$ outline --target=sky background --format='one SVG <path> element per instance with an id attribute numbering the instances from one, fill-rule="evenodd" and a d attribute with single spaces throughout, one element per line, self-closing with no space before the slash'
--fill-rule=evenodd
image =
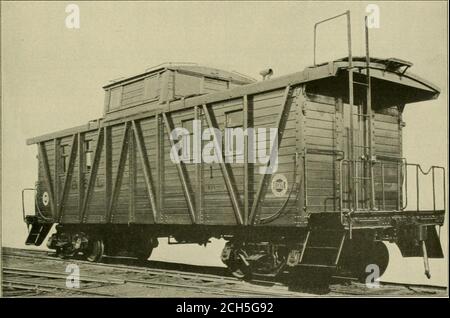
<path id="1" fill-rule="evenodd" d="M 15 3 L 1 1 L 2 117 L 2 239 L 5 246 L 25 247 L 23 243 L 27 234 L 21 211 L 21 189 L 34 186 L 37 176 L 36 146 L 25 146 L 25 140 L 31 137 L 81 124 L 103 115 L 103 86 L 113 79 L 138 73 L 149 67 L 165 62 L 191 62 L 240 72 L 259 79 L 259 70 L 271 67 L 277 76 L 299 71 L 313 63 L 313 25 L 317 21 L 351 9 L 352 18 L 354 55 L 364 55 L 363 20 L 367 3 L 377 3 L 380 9 L 380 28 L 370 30 L 371 55 L 377 57 L 396 57 L 414 62 L 411 71 L 439 86 L 442 91 L 438 100 L 406 106 L 403 119 L 406 123 L 404 131 L 404 156 L 411 162 L 421 163 L 426 168 L 433 164 L 447 166 L 448 137 L 447 132 L 447 2 L 420 1 L 384 2 L 175 2 L 168 3 L 152 2 L 25 2 Z M 420 258 L 402 259 L 396 246 L 390 246 L 391 262 L 383 280 L 447 285 L 447 260 L 431 260 L 432 280 L 427 280 L 423 274 L 423 264 Z M 168 246 L 162 242 L 151 259 L 210 265 L 223 266 L 219 258 L 223 241 L 214 241 L 209 247 L 181 246 Z M 345 18 L 331 25 L 321 25 L 318 35 L 318 62 L 347 56 Z M 68 29 L 65 25 L 66 14 L 65 7 L 70 3 L 77 3 L 80 9 L 80 29 Z M 447 251 L 447 230 L 443 228 L 441 241 Z"/>

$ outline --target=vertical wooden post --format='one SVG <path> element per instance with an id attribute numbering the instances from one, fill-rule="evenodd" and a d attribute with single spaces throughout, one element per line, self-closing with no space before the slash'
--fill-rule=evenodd
<path id="1" fill-rule="evenodd" d="M 343 102 L 342 97 L 337 97 L 336 100 L 334 130 L 334 135 L 335 149 L 337 152 L 344 153 L 343 136 L 344 123 L 343 118 Z M 334 194 L 335 192 L 336 197 L 340 196 L 341 191 L 339 189 L 344 186 L 340 183 L 341 178 L 340 174 L 344 172 L 340 170 L 341 165 L 339 160 L 334 160 L 334 167 L 335 189 Z M 336 199 L 333 203 L 334 205 L 334 209 L 336 212 L 337 204 L 336 206 Z M 342 212 L 342 207 L 343 206 L 339 205 L 340 212 Z"/>
<path id="2" fill-rule="evenodd" d="M 135 133 L 134 129 L 130 129 L 129 138 L 129 214 L 128 223 L 135 223 L 135 201 L 136 179 L 136 161 L 135 146 L 135 142 L 134 138 Z"/>
<path id="3" fill-rule="evenodd" d="M 189 216 L 193 224 L 195 224 L 196 223 L 194 202 L 192 200 L 191 193 L 189 192 L 189 188 L 187 182 L 184 172 L 184 163 L 181 161 L 177 162 L 179 163 L 175 163 L 180 181 L 182 185 L 183 192 L 185 197 L 188 208 Z M 175 144 L 174 142 L 170 137 L 172 130 L 171 124 L 169 122 L 167 115 L 163 112 L 162 114 L 168 137 L 169 136 L 169 140 L 171 144 L 172 149 L 173 148 Z"/>
<path id="4" fill-rule="evenodd" d="M 80 217 L 80 222 L 83 223 L 87 221 L 86 213 L 89 203 L 94 191 L 94 187 L 97 176 L 98 169 L 103 145 L 103 131 L 100 127 L 97 134 L 97 138 L 93 160 L 92 162 L 87 185 L 87 191 L 85 192 L 85 196 L 83 201 L 82 206 Z"/>
<path id="5" fill-rule="evenodd" d="M 105 160 L 105 167 L 104 165 L 105 171 L 105 222 L 109 221 L 108 220 L 108 215 L 110 214 L 109 207 L 109 203 L 111 199 L 112 177 L 112 163 L 111 156 L 112 152 L 111 145 L 111 128 L 105 125 L 104 130 L 104 138 Z"/>
<path id="6" fill-rule="evenodd" d="M 194 149 L 198 152 L 195 157 L 200 160 L 200 163 L 195 163 L 195 167 L 196 179 L 197 182 L 196 187 L 195 201 L 196 205 L 196 218 L 199 223 L 202 223 L 203 215 L 203 171 L 202 148 L 202 140 L 200 135 L 199 140 L 193 142 L 197 142 L 197 149 Z M 195 106 L 194 111 L 194 121 L 202 120 L 200 115 L 201 111 L 199 106 Z M 198 138 L 195 134 L 194 133 L 194 138 Z M 202 127 L 200 127 L 200 134 L 202 130 Z M 195 125 L 193 122 L 193 131 Z"/>
<path id="7" fill-rule="evenodd" d="M 164 206 L 163 194 L 164 192 L 164 135 L 162 131 L 161 118 L 161 114 L 156 114 L 155 117 L 156 141 L 156 155 L 157 167 L 156 165 L 157 171 L 157 180 L 156 184 L 157 184 L 156 196 L 157 206 L 156 217 L 155 222 L 159 222 L 161 217 L 161 212 Z"/>
<path id="8" fill-rule="evenodd" d="M 232 203 L 238 225 L 243 225 L 244 223 L 239 202 L 239 200 L 235 186 L 231 181 L 230 174 L 232 173 L 228 171 L 228 167 L 225 163 L 222 156 L 222 158 L 217 158 L 219 159 L 219 163 L 222 173 L 227 189 L 229 195 Z M 216 128 L 213 121 L 214 115 L 210 113 L 207 105 L 203 103 L 203 111 L 205 115 L 206 120 L 210 129 Z M 217 141 L 219 136 L 214 136 L 214 145 L 216 153 L 217 154 L 221 153 L 222 151 Z"/>
<path id="9" fill-rule="evenodd" d="M 248 96 L 244 94 L 243 99 L 243 119 L 244 141 L 244 225 L 248 225 L 249 209 L 249 173 L 248 150 L 248 146 L 249 148 L 248 139 Z"/>
<path id="10" fill-rule="evenodd" d="M 266 165 L 266 169 L 268 168 L 270 163 L 273 156 L 278 150 L 281 144 L 283 132 L 284 132 L 285 125 L 289 111 L 288 104 L 290 88 L 291 88 L 289 84 L 285 89 L 282 99 L 281 107 L 280 112 L 276 120 L 276 127 L 278 130 L 278 142 L 271 145 L 270 158 Z M 249 222 L 251 225 L 255 223 L 257 214 L 260 207 L 260 204 L 264 196 L 267 185 L 268 180 L 268 175 L 266 173 L 262 175 L 255 198 L 254 199 L 250 213 Z"/>
<path id="11" fill-rule="evenodd" d="M 306 114 L 307 103 L 306 98 L 305 87 L 304 85 L 299 88 L 299 92 L 297 96 L 295 105 L 296 109 L 296 146 L 298 155 L 297 158 L 297 168 L 303 172 L 301 174 L 300 171 L 297 175 L 299 187 L 298 189 L 299 193 L 296 199 L 297 215 L 296 220 L 296 224 L 300 224 L 303 223 L 306 217 L 305 208 L 304 182 L 305 180 L 304 162 L 306 155 L 306 122 L 305 118 Z"/>
<path id="12" fill-rule="evenodd" d="M 53 179 L 54 185 L 54 190 L 55 210 L 55 216 L 57 216 L 59 209 L 59 168 L 59 141 L 56 137 L 54 140 L 54 181 Z"/>
<path id="13" fill-rule="evenodd" d="M 77 141 L 77 134 L 74 134 L 73 136 L 70 153 L 69 160 L 69 165 L 65 168 L 67 169 L 65 174 L 64 183 L 62 188 L 62 192 L 60 196 L 61 197 L 58 206 L 57 214 L 57 218 L 58 222 L 61 222 L 62 218 L 62 214 L 65 202 L 67 197 L 70 190 L 71 182 L 74 169 L 74 163 L 76 159 Z"/>
<path id="14" fill-rule="evenodd" d="M 78 187 L 78 199 L 79 215 L 80 217 L 82 213 L 82 209 L 84 198 L 84 160 L 85 162 L 84 155 L 84 136 L 82 133 L 78 133 Z M 79 221 L 82 222 L 81 218 Z"/>
<path id="15" fill-rule="evenodd" d="M 51 210 L 53 220 L 56 216 L 56 207 L 53 188 L 53 185 L 51 177 L 50 168 L 48 162 L 48 160 L 45 147 L 43 142 L 39 142 L 39 157 L 42 162 L 44 171 L 44 178 L 46 185 L 48 189 L 50 206 Z"/>
<path id="16" fill-rule="evenodd" d="M 153 219 L 156 224 L 158 221 L 156 212 L 157 210 L 157 203 L 155 197 L 153 183 L 154 185 L 153 179 L 151 174 L 151 170 L 149 162 L 146 151 L 144 140 L 142 135 L 142 131 L 139 124 L 133 120 L 132 122 L 134 133 L 135 141 L 139 154 L 142 165 L 145 181 L 146 186 L 150 202 L 153 215 Z"/>
<path id="17" fill-rule="evenodd" d="M 113 214 L 116 201 L 119 194 L 122 182 L 123 174 L 128 150 L 128 146 L 129 142 L 128 143 L 129 122 L 125 122 L 123 132 L 120 152 L 116 178 L 115 178 L 112 190 L 111 200 L 110 200 L 108 209 L 109 213 L 108 218 L 108 222 L 112 222 L 115 214 Z"/>

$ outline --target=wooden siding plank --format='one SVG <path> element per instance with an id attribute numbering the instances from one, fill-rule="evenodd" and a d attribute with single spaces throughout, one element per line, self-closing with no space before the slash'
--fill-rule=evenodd
<path id="1" fill-rule="evenodd" d="M 108 220 L 109 211 L 108 213 L 109 203 L 111 198 L 112 184 L 112 158 L 111 131 L 111 127 L 104 126 L 104 138 L 105 160 L 104 170 L 105 176 L 105 204 L 104 202 L 105 210 L 105 220 Z"/>
<path id="2" fill-rule="evenodd" d="M 96 139 L 97 139 L 92 165 L 89 176 L 86 194 L 83 201 L 82 206 L 80 217 L 81 223 L 86 222 L 86 212 L 90 199 L 92 195 L 94 185 L 97 175 L 100 160 L 100 156 L 102 151 L 103 145 L 103 129 L 100 128 L 98 131 Z"/>
<path id="3" fill-rule="evenodd" d="M 129 177 L 129 214 L 128 223 L 134 223 L 135 215 L 135 206 L 136 176 L 136 160 L 135 137 L 135 133 L 134 129 L 130 129 L 129 136 L 129 159 L 128 163 Z"/>
<path id="4" fill-rule="evenodd" d="M 119 157 L 119 162 L 117 170 L 117 174 L 114 183 L 112 191 L 112 195 L 109 204 L 108 213 L 108 217 L 107 222 L 112 223 L 114 215 L 113 214 L 119 192 L 122 182 L 123 173 L 128 150 L 128 140 L 129 122 L 125 122 L 122 136 L 121 149 Z"/>
<path id="5" fill-rule="evenodd" d="M 64 183 L 62 188 L 62 192 L 60 200 L 58 207 L 57 219 L 60 223 L 62 219 L 62 215 L 64 208 L 64 207 L 69 190 L 69 186 L 71 185 L 72 175 L 73 175 L 76 157 L 77 149 L 77 141 L 78 137 L 76 133 L 73 136 L 69 158 L 69 166 L 68 166 L 65 174 Z"/>
<path id="6" fill-rule="evenodd" d="M 237 223 L 240 225 L 244 224 L 243 221 L 242 214 L 235 187 L 231 181 L 230 176 L 231 172 L 228 169 L 228 164 L 225 164 L 223 158 L 218 158 L 220 161 L 219 165 L 220 165 L 222 173 L 233 207 Z M 206 120 L 210 129 L 217 128 L 213 121 L 214 117 L 211 114 L 206 104 L 203 105 L 203 110 L 205 114 Z M 217 142 L 219 136 L 215 136 L 214 140 L 214 144 L 216 152 L 215 154 L 222 153 L 222 149 L 220 147 Z"/>
<path id="7" fill-rule="evenodd" d="M 270 154 L 270 158 L 272 158 L 275 151 L 278 151 L 278 148 L 281 144 L 284 127 L 284 123 L 285 115 L 288 103 L 290 89 L 292 88 L 288 85 L 285 89 L 281 105 L 281 109 L 278 116 L 276 120 L 276 127 L 278 130 L 278 140 L 277 145 L 273 144 Z M 268 174 L 264 174 L 260 179 L 260 184 L 259 182 L 258 190 L 253 202 L 249 218 L 249 224 L 254 224 L 256 219 L 256 215 L 259 205 L 261 198 L 265 192 L 266 185 L 268 178 L 267 179 Z M 270 159 L 266 166 L 266 168 L 270 165 Z"/>
<path id="8" fill-rule="evenodd" d="M 249 148 L 248 141 L 248 134 L 244 134 L 244 177 L 243 175 L 244 180 L 244 225 L 248 225 L 249 211 L 249 170 L 248 153 L 249 155 L 248 146 Z M 249 123 L 249 110 L 248 95 L 244 95 L 243 100 L 243 131 L 247 131 Z"/>
<path id="9" fill-rule="evenodd" d="M 78 190 L 78 218 L 80 214 L 81 216 L 82 211 L 82 207 L 84 199 L 84 159 L 83 150 L 84 134 L 80 133 L 78 135 Z"/>
<path id="10" fill-rule="evenodd" d="M 58 159 L 59 154 L 59 150 L 60 140 L 56 137 L 53 141 L 54 156 L 53 167 L 53 179 L 54 185 L 53 192 L 54 190 L 55 210 L 55 216 L 58 220 L 59 204 L 59 157 Z"/>
<path id="11" fill-rule="evenodd" d="M 197 142 L 197 152 L 196 156 L 200 161 L 200 163 L 194 163 L 195 165 L 196 187 L 195 200 L 196 204 L 197 220 L 201 223 L 203 222 L 204 206 L 204 197 L 203 174 L 203 167 L 202 152 L 203 146 L 201 137 L 200 139 L 193 142 Z M 201 110 L 199 106 L 194 107 L 194 115 L 195 115 L 194 119 L 200 121 L 200 132 L 202 132 L 203 125 L 202 120 L 201 114 Z"/>
<path id="12" fill-rule="evenodd" d="M 42 142 L 38 144 L 39 159 L 40 158 L 41 160 L 43 165 L 44 171 L 44 181 L 46 184 L 47 189 L 48 187 L 50 205 L 51 209 L 52 218 L 54 219 L 56 215 L 56 205 L 54 200 L 54 196 L 53 187 L 48 160 L 44 144 L 43 142 Z"/>
<path id="13" fill-rule="evenodd" d="M 144 174 L 145 183 L 147 191 L 151 206 L 154 223 L 158 223 L 157 216 L 157 204 L 154 192 L 153 177 L 152 179 L 150 164 L 145 150 L 144 141 L 142 136 L 142 132 L 141 127 L 136 121 L 132 121 L 133 128 L 137 146 L 142 166 Z"/>
<path id="14" fill-rule="evenodd" d="M 191 222 L 195 224 L 196 223 L 195 214 L 195 210 L 194 206 L 188 186 L 186 180 L 185 175 L 183 169 L 183 162 L 181 162 L 178 157 L 178 160 L 180 162 L 175 164 L 176 166 L 182 187 L 186 201 L 188 205 L 189 215 L 191 219 Z M 162 114 L 164 123 L 165 125 L 167 134 L 172 148 L 176 145 L 175 144 L 171 137 L 170 137 L 172 129 L 165 113 L 163 112 Z M 177 152 L 175 155 L 178 156 Z"/>

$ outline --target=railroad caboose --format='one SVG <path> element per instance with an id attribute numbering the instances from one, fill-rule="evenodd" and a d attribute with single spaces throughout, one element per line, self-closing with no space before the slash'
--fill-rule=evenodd
<path id="1" fill-rule="evenodd" d="M 323 273 L 344 270 L 362 278 L 368 264 L 377 264 L 382 275 L 388 263 L 387 249 L 382 241 L 396 242 L 405 257 L 437 258 L 443 256 L 436 228 L 443 225 L 445 210 L 445 170 L 434 165 L 425 173 L 419 165 L 409 163 L 402 155 L 402 113 L 407 105 L 437 98 L 440 91 L 436 86 L 410 73 L 411 63 L 394 58 L 352 57 L 351 50 L 346 58 L 307 67 L 303 71 L 258 82 L 240 74 L 194 65 L 164 65 L 104 86 L 105 93 L 104 116 L 85 125 L 29 139 L 26 144 L 37 144 L 39 165 L 34 214 L 24 217 L 31 230 L 25 244 L 40 245 L 56 223 L 56 231 L 46 244 L 63 256 L 84 255 L 88 260 L 97 261 L 104 255 L 116 255 L 124 251 L 146 260 L 158 243 L 158 238 L 167 237 L 174 242 L 207 244 L 210 238 L 223 238 L 228 241 L 221 255 L 223 261 L 237 277 L 248 277 L 253 274 L 273 276 L 285 271 Z M 420 201 L 421 190 L 417 181 L 414 202 L 408 199 L 408 180 L 417 179 L 422 172 L 432 178 L 433 196 L 430 208 L 425 209 Z M 254 160 L 254 145 L 268 144 L 255 131 L 275 128 L 276 140 L 267 147 L 268 160 L 262 162 Z M 222 134 L 227 128 L 242 129 L 243 148 L 230 154 L 225 151 Z M 182 139 L 198 145 L 194 149 L 177 147 Z M 201 159 L 205 153 L 214 154 L 216 160 L 191 160 L 196 156 Z M 173 133 L 177 127 L 188 133 L 177 139 Z M 206 139 L 196 133 L 207 129 L 211 132 Z"/>

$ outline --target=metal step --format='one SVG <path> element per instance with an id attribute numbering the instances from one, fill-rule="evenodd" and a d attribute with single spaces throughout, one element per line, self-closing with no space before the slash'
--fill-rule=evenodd
<path id="1" fill-rule="evenodd" d="M 364 86 L 368 86 L 368 84 L 366 83 L 355 81 L 352 82 L 355 84 Z"/>
<path id="2" fill-rule="evenodd" d="M 27 245 L 31 245 L 40 246 L 45 239 L 51 228 L 53 224 L 41 223 L 33 223 L 30 231 L 25 243 Z"/>
<path id="3" fill-rule="evenodd" d="M 336 268 L 339 260 L 346 235 L 344 231 L 337 230 L 313 228 L 309 230 L 309 231 L 305 239 L 298 266 L 308 267 L 327 268 Z"/>
<path id="4" fill-rule="evenodd" d="M 332 250 L 336 250 L 340 247 L 332 247 L 326 246 L 320 247 L 322 246 L 307 246 L 306 249 L 319 249 Z"/>
<path id="5" fill-rule="evenodd" d="M 37 223 L 33 224 L 30 231 L 25 243 L 27 245 L 34 245 L 42 229 L 42 225 L 40 224 L 35 224 Z"/>
<path id="6" fill-rule="evenodd" d="M 333 265 L 329 265 L 315 264 L 303 263 L 301 263 L 296 266 L 299 266 L 303 267 L 320 268 L 325 268 L 334 269 L 338 266 Z"/>

